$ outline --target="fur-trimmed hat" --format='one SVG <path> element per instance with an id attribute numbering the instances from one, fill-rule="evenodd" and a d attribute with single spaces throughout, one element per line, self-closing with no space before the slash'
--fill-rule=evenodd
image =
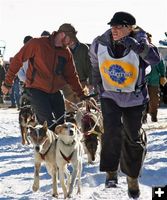
<path id="1" fill-rule="evenodd" d="M 125 12 L 116 12 L 113 17 L 108 23 L 110 26 L 115 25 L 134 25 L 136 24 L 136 20 L 134 16 L 132 14 Z"/>

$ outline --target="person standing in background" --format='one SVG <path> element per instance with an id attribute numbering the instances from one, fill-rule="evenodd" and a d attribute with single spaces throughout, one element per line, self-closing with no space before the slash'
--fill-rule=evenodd
<path id="1" fill-rule="evenodd" d="M 59 30 L 69 33 L 71 33 L 75 36 L 72 39 L 70 45 L 69 43 L 69 47 L 72 53 L 74 60 L 79 79 L 82 85 L 82 87 L 85 87 L 89 89 L 87 90 L 91 90 L 91 69 L 91 65 L 89 56 L 88 51 L 89 53 L 89 47 L 85 44 L 80 42 L 77 37 L 77 32 L 74 27 L 74 26 L 68 23 L 63 23 L 59 28 Z M 75 92 L 73 92 L 69 84 L 65 85 L 63 89 L 62 88 L 65 98 L 68 100 L 74 103 L 78 103 L 80 101 Z M 71 108 L 67 108 L 68 111 Z"/>
<path id="2" fill-rule="evenodd" d="M 18 77 L 21 82 L 23 82 L 23 85 L 25 83 L 26 79 L 26 73 L 28 66 L 28 60 L 24 62 L 22 67 L 19 69 L 18 73 Z M 23 44 L 25 45 L 29 40 L 33 38 L 32 36 L 28 35 L 24 37 Z"/>
<path id="3" fill-rule="evenodd" d="M 4 58 L 0 57 L 0 87 L 1 87 L 3 80 L 4 82 L 5 76 L 5 72 L 3 59 Z M 0 88 L 0 103 L 3 103 L 3 94 Z"/>
<path id="4" fill-rule="evenodd" d="M 29 60 L 28 60 L 24 62 L 22 67 L 19 69 L 18 73 L 18 77 L 20 81 L 21 89 L 20 105 L 22 107 L 26 105 L 30 105 L 30 99 L 27 91 L 25 87 L 26 78 L 26 74 L 29 64 Z M 33 38 L 32 36 L 28 35 L 24 37 L 23 42 L 24 45 L 30 40 Z"/>
<path id="5" fill-rule="evenodd" d="M 100 36 L 96 37 L 90 47 L 90 57 L 92 65 L 92 81 L 93 85 L 99 93 L 100 97 L 104 127 L 104 133 L 102 137 L 102 146 L 100 158 L 100 171 L 106 171 L 106 176 L 105 187 L 110 188 L 117 187 L 118 181 L 118 168 L 119 164 L 122 172 L 126 174 L 128 187 L 128 194 L 130 198 L 138 198 L 140 194 L 139 182 L 138 181 L 146 151 L 146 141 L 143 140 L 141 129 L 142 123 L 141 123 L 143 111 L 148 100 L 148 93 L 145 81 L 145 70 L 148 65 L 156 64 L 160 62 L 160 58 L 157 47 L 149 43 L 146 32 L 136 25 L 136 19 L 132 14 L 125 12 L 116 12 L 109 23 L 110 29 Z"/>
<path id="6" fill-rule="evenodd" d="M 7 107 L 10 108 L 16 108 L 16 106 L 19 111 L 20 107 L 20 95 L 21 97 L 20 82 L 18 76 L 16 76 L 14 80 L 14 82 L 11 89 L 10 94 L 11 106 Z"/>
<path id="7" fill-rule="evenodd" d="M 153 122 L 157 122 L 158 120 L 157 118 L 158 110 L 160 102 L 160 85 L 164 86 L 167 82 L 166 75 L 166 68 L 162 59 L 158 64 L 154 65 L 151 66 L 151 72 L 147 75 L 146 79 L 147 81 L 149 97 L 149 101 L 143 115 L 143 120 L 142 118 L 143 123 L 146 123 L 147 121 L 147 113 L 149 113 L 151 117 L 151 121 Z M 152 35 L 148 33 L 147 32 L 148 39 L 151 44 L 152 42 Z"/>
<path id="8" fill-rule="evenodd" d="M 18 74 L 15 75 L 17 76 L 15 76 L 13 84 L 11 89 L 9 93 L 10 94 L 11 106 L 7 107 L 10 108 L 16 108 L 16 106 L 19 111 L 20 107 L 20 103 L 21 89 L 20 82 L 18 76 Z M 11 62 L 13 58 L 10 58 L 10 64 Z"/>
<path id="9" fill-rule="evenodd" d="M 41 36 L 45 37 L 50 36 L 50 32 L 45 30 L 41 33 Z"/>

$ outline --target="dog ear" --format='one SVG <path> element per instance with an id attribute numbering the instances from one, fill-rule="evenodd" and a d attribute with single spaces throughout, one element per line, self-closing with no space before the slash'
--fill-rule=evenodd
<path id="1" fill-rule="evenodd" d="M 47 122 L 48 121 L 44 121 L 43 126 L 43 127 L 46 131 L 48 127 Z"/>
<path id="2" fill-rule="evenodd" d="M 27 127 L 30 131 L 30 132 L 34 131 L 34 127 L 32 125 L 28 125 Z"/>
<path id="3" fill-rule="evenodd" d="M 57 134 L 59 134 L 60 133 L 62 129 L 62 125 L 58 125 L 55 127 L 55 131 L 53 131 Z"/>
<path id="4" fill-rule="evenodd" d="M 34 113 L 32 116 L 32 120 L 34 120 L 35 122 L 36 118 L 35 114 Z"/>

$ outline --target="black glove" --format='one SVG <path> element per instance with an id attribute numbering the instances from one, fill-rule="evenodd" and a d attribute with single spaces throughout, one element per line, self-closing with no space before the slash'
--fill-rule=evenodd
<path id="1" fill-rule="evenodd" d="M 124 38 L 121 40 L 121 42 L 125 47 L 130 49 L 134 51 L 134 52 L 138 54 L 143 53 L 141 52 L 145 49 L 144 48 L 143 44 L 137 43 L 139 42 L 135 39 L 131 37 L 128 36 Z"/>

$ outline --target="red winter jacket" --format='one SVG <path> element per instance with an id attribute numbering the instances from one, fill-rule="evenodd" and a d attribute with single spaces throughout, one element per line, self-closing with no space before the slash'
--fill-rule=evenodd
<path id="1" fill-rule="evenodd" d="M 54 93 L 61 89 L 67 82 L 72 88 L 78 95 L 78 96 L 82 96 L 84 93 L 80 83 L 71 52 L 68 48 L 62 48 L 54 46 L 54 39 L 56 32 L 49 37 L 45 37 L 37 38 L 32 39 L 24 45 L 21 49 L 13 58 L 9 67 L 9 69 L 6 75 L 5 82 L 6 85 L 12 85 L 15 75 L 19 70 L 22 66 L 24 62 L 28 60 L 29 62 L 28 68 L 26 74 L 26 88 L 35 88 L 43 91 L 47 93 Z"/>

